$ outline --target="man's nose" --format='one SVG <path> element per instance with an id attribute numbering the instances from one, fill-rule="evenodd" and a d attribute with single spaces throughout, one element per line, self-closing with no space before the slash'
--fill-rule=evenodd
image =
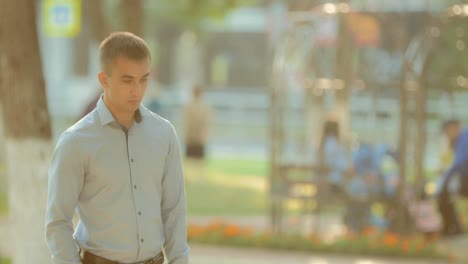
<path id="1" fill-rule="evenodd" d="M 144 88 L 143 85 L 137 82 L 135 85 L 134 84 L 131 90 L 131 94 L 137 96 L 141 96 Z"/>

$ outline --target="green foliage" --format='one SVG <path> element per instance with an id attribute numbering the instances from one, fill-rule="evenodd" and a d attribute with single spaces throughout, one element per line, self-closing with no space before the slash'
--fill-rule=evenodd
<path id="1" fill-rule="evenodd" d="M 446 20 L 442 20 L 439 24 L 432 28 L 428 33 L 435 37 L 433 43 L 433 47 L 428 58 L 426 73 L 427 79 L 427 83 L 432 87 L 453 90 L 468 89 L 468 84 L 460 86 L 457 82 L 457 77 L 462 76 L 466 79 L 468 70 L 468 39 L 468 31 L 466 27 L 468 20 L 466 17 L 453 17 Z"/>
<path id="2" fill-rule="evenodd" d="M 152 16 L 155 20 L 164 21 L 178 25 L 183 28 L 186 28 L 194 30 L 198 30 L 205 19 L 222 19 L 227 13 L 235 8 L 242 6 L 250 5 L 255 3 L 255 0 L 228 0 L 224 1 L 214 0 L 162 0 L 164 1 L 159 1 L 157 6 L 154 10 Z"/>

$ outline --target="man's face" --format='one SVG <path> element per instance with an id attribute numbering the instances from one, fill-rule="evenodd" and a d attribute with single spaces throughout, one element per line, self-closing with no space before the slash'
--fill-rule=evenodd
<path id="1" fill-rule="evenodd" d="M 112 110 L 118 112 L 113 114 L 126 113 L 133 113 L 138 109 L 142 99 L 143 99 L 147 86 L 149 75 L 149 59 L 135 60 L 120 56 L 111 64 L 107 72 L 102 72 L 98 75 L 104 90 L 104 95 L 107 99 L 107 102 Z"/>
<path id="2" fill-rule="evenodd" d="M 447 137 L 450 142 L 453 143 L 456 141 L 460 133 L 460 125 L 456 123 L 448 125 L 444 130 L 444 133 Z"/>

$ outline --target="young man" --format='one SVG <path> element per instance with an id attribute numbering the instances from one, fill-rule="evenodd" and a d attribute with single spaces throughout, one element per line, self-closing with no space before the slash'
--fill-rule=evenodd
<path id="1" fill-rule="evenodd" d="M 454 205 L 450 198 L 449 185 L 451 180 L 452 180 L 456 174 L 459 178 L 460 188 L 459 193 L 464 196 L 468 196 L 468 131 L 461 131 L 461 127 L 458 120 L 451 120 L 444 122 L 442 128 L 444 133 L 455 152 L 455 159 L 449 170 L 443 175 L 442 185 L 439 198 L 439 209 L 442 216 L 443 224 L 442 234 L 445 236 L 449 236 L 461 234 L 463 231 L 458 220 Z"/>
<path id="2" fill-rule="evenodd" d="M 92 264 L 115 263 L 163 263 L 165 254 L 169 264 L 187 264 L 189 248 L 187 244 L 186 221 L 186 205 L 183 176 L 177 136 L 172 125 L 140 104 L 145 92 L 149 75 L 150 53 L 146 43 L 140 38 L 126 31 L 112 34 L 101 43 L 100 51 L 101 72 L 97 75 L 104 91 L 95 109 L 62 134 L 51 159 L 49 174 L 48 203 L 46 218 L 46 237 L 55 264 L 76 263 Z M 72 219 L 76 209 L 80 219 L 75 231 L 73 230 Z"/>

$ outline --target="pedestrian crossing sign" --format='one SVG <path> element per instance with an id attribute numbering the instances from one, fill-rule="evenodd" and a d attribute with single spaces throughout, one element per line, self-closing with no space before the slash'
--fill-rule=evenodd
<path id="1" fill-rule="evenodd" d="M 80 33 L 81 29 L 81 0 L 43 0 L 42 11 L 42 19 L 43 29 L 46 35 L 52 37 L 67 37 L 69 38 L 74 37 Z"/>

